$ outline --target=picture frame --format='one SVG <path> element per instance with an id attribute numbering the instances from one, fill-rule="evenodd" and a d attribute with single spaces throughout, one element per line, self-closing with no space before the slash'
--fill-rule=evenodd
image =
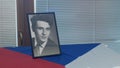
<path id="1" fill-rule="evenodd" d="M 59 39 L 58 34 L 56 21 L 55 14 L 54 12 L 46 12 L 44 13 L 30 13 L 27 15 L 29 27 L 29 31 L 31 40 L 32 52 L 33 58 L 35 58 L 47 56 L 60 55 L 61 53 Z"/>

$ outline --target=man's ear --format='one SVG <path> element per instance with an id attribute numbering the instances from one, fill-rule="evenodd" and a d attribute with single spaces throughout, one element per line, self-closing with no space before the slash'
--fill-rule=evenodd
<path id="1" fill-rule="evenodd" d="M 32 31 L 35 32 L 35 30 L 33 26 L 32 27 Z"/>

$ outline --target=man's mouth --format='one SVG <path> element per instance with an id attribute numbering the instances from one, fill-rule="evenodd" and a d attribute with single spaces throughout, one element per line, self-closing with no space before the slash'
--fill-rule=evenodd
<path id="1" fill-rule="evenodd" d="M 48 38 L 46 36 L 42 36 L 43 40 L 44 39 Z"/>

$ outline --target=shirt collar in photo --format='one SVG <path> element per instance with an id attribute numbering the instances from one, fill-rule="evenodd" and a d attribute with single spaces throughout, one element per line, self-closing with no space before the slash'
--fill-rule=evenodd
<path id="1" fill-rule="evenodd" d="M 37 43 L 36 39 L 34 40 L 35 42 L 35 46 L 39 46 L 43 48 L 46 46 L 48 40 L 43 43 L 40 45 Z"/>

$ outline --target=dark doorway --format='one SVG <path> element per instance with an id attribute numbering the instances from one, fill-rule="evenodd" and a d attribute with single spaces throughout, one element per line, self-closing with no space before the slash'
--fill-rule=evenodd
<path id="1" fill-rule="evenodd" d="M 17 0 L 17 15 L 18 29 L 18 45 L 21 46 L 27 46 L 31 45 L 30 41 L 30 37 L 29 32 L 27 20 L 27 13 L 31 13 L 34 12 L 34 0 Z"/>

